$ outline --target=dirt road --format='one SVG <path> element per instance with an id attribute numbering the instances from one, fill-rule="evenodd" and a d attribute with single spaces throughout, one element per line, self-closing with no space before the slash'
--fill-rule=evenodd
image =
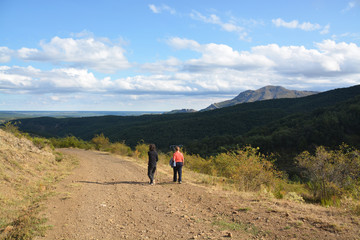
<path id="1" fill-rule="evenodd" d="M 358 239 L 360 232 L 360 221 L 358 216 L 351 216 L 337 209 L 277 200 L 265 198 L 258 194 L 243 194 L 201 186 L 188 180 L 186 170 L 184 172 L 183 184 L 172 183 L 172 178 L 166 166 L 160 166 L 156 178 L 156 184 L 152 186 L 148 184 L 146 165 L 121 157 L 105 153 L 72 149 L 65 149 L 61 152 L 76 156 L 80 162 L 79 167 L 56 187 L 57 194 L 47 200 L 45 213 L 49 224 L 53 226 L 44 236 L 36 239 L 190 239 Z"/>

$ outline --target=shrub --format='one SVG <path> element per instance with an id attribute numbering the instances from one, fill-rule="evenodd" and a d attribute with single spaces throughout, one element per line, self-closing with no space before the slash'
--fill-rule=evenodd
<path id="1" fill-rule="evenodd" d="M 82 141 L 84 140 L 79 139 L 74 136 L 67 136 L 69 137 L 61 138 L 51 138 L 50 140 L 53 146 L 59 148 L 71 148 L 69 147 L 84 149 L 90 149 L 94 146 L 88 142 Z"/>
<path id="2" fill-rule="evenodd" d="M 326 150 L 323 146 L 317 147 L 314 155 L 312 155 L 306 151 L 297 156 L 296 159 L 298 165 L 304 169 L 304 174 L 309 180 L 309 186 L 313 191 L 314 198 L 326 205 L 333 205 L 339 203 L 339 198 L 345 193 L 352 195 L 353 198 L 359 199 L 360 179 L 360 152 L 357 150 L 350 147 L 343 143 L 338 150 L 330 151 Z"/>
<path id="3" fill-rule="evenodd" d="M 139 142 L 135 148 L 135 156 L 141 159 L 146 160 L 147 160 L 148 157 L 149 145 L 144 143 L 142 142 L 143 141 Z"/>
<path id="4" fill-rule="evenodd" d="M 49 140 L 45 138 L 34 137 L 31 139 L 35 146 L 39 148 L 39 149 L 43 149 L 48 146 L 49 147 L 53 149 L 54 148 L 50 140 Z"/>
<path id="5" fill-rule="evenodd" d="M 166 164 L 169 164 L 169 161 L 172 157 L 172 153 L 163 153 L 159 151 L 158 150 L 158 155 L 159 159 L 158 163 L 164 164 L 168 165 Z"/>
<path id="6" fill-rule="evenodd" d="M 90 141 L 95 145 L 95 149 L 98 150 L 103 150 L 107 148 L 108 146 L 109 148 L 110 143 L 109 138 L 105 137 L 103 133 L 99 134 L 101 135 L 95 135 L 95 137 Z"/>
<path id="7" fill-rule="evenodd" d="M 132 156 L 133 153 L 132 152 L 131 148 L 128 146 L 123 142 L 121 143 L 117 142 L 110 145 L 108 149 L 111 153 L 122 155 L 128 156 Z"/>
<path id="8" fill-rule="evenodd" d="M 184 153 L 185 165 L 188 168 L 196 172 L 212 175 L 214 175 L 213 166 L 210 160 L 207 160 L 203 158 L 198 155 L 191 155 Z"/>
<path id="9" fill-rule="evenodd" d="M 250 191 L 257 191 L 263 186 L 274 188 L 277 183 L 280 179 L 280 173 L 275 169 L 273 164 L 271 161 L 267 160 L 265 156 L 259 153 L 259 148 L 252 148 L 250 145 L 234 152 L 224 153 L 218 155 L 213 159 L 214 169 L 217 176 L 221 176 L 229 178 L 234 180 L 238 185 L 241 190 Z"/>
<path id="10" fill-rule="evenodd" d="M 13 122 L 9 121 L 5 123 L 1 126 L 1 130 L 2 129 L 7 132 L 14 134 L 16 137 L 20 137 L 21 135 L 21 133 L 18 128 L 17 124 L 21 122 Z"/>

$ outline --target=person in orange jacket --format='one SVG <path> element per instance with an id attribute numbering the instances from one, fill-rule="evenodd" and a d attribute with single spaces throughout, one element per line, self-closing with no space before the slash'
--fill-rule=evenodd
<path id="1" fill-rule="evenodd" d="M 182 169 L 184 162 L 184 157 L 182 153 L 180 152 L 180 148 L 181 147 L 177 146 L 175 147 L 175 151 L 173 155 L 173 159 L 176 163 L 176 165 L 173 169 L 174 173 L 173 178 L 173 182 L 178 182 L 180 185 L 182 182 Z M 178 179 L 177 177 L 178 174 Z"/>

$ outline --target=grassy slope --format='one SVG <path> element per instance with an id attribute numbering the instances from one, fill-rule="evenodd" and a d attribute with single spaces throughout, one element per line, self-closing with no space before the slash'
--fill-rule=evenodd
<path id="1" fill-rule="evenodd" d="M 23 137 L 19 138 L 10 133 L 0 130 L 0 239 L 30 239 L 35 234 L 39 234 L 45 228 L 44 221 L 37 217 L 37 213 L 40 209 L 40 203 L 49 193 L 52 183 L 58 181 L 70 168 L 74 163 L 72 160 L 64 159 L 60 162 L 60 158 L 56 158 L 52 151 L 37 148 L 30 140 Z"/>

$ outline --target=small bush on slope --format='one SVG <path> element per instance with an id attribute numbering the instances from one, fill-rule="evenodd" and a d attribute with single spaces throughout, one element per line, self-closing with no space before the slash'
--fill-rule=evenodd
<path id="1" fill-rule="evenodd" d="M 73 136 L 68 136 L 64 138 L 51 138 L 50 140 L 53 146 L 59 148 L 71 148 L 71 147 L 75 148 L 86 149 L 86 150 L 94 148 L 94 145 L 90 143 L 77 138 Z"/>

